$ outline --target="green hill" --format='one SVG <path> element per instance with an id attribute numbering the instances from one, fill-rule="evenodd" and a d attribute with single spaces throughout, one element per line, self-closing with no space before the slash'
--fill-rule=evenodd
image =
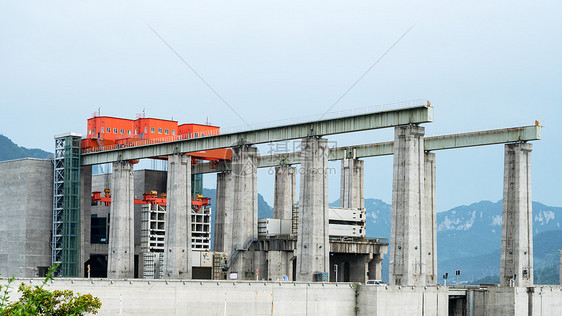
<path id="1" fill-rule="evenodd" d="M 25 158 L 34 158 L 45 159 L 53 156 L 53 154 L 39 149 L 30 149 L 23 147 L 21 147 L 12 142 L 9 138 L 5 136 L 0 134 L 0 161 L 4 161 L 9 160 Z"/>

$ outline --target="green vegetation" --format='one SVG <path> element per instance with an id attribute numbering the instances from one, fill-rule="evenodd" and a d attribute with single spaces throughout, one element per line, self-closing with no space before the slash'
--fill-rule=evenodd
<path id="1" fill-rule="evenodd" d="M 0 316 L 9 315 L 83 315 L 86 313 L 96 314 L 101 306 L 100 298 L 94 297 L 90 294 L 80 295 L 79 293 L 75 295 L 72 290 L 58 290 L 50 291 L 43 288 L 47 282 L 54 279 L 52 274 L 58 266 L 50 267 L 47 276 L 40 286 L 29 286 L 21 283 L 17 291 L 22 293 L 18 301 L 9 302 L 9 293 L 11 286 L 15 279 L 14 277 L 8 280 L 8 284 L 4 286 L 0 286 Z"/>
<path id="2" fill-rule="evenodd" d="M 44 159 L 48 158 L 54 154 L 47 152 L 40 149 L 30 149 L 23 147 L 21 147 L 12 142 L 9 138 L 0 134 L 0 161 L 4 161 L 29 157 L 32 158 Z"/>

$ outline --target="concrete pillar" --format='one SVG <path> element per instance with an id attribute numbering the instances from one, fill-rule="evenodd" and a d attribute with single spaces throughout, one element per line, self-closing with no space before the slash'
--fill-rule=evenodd
<path id="1" fill-rule="evenodd" d="M 389 270 L 389 284 L 394 285 L 403 285 L 422 286 L 426 284 L 426 264 L 427 254 L 422 250 L 426 236 L 426 227 L 424 201 L 424 127 L 409 125 L 395 128 L 392 202 L 391 235 Z"/>
<path id="2" fill-rule="evenodd" d="M 300 181 L 301 181 L 297 248 L 297 281 L 313 281 L 314 274 L 321 273 L 329 273 L 329 264 L 328 195 L 328 152 L 327 139 L 312 137 L 302 139 L 301 148 L 301 158 Z"/>
<path id="3" fill-rule="evenodd" d="M 80 237 L 79 241 L 80 247 L 79 254 L 80 252 L 80 257 L 78 271 L 78 277 L 84 277 L 85 275 L 84 266 L 85 262 L 89 260 L 91 237 L 91 207 L 92 185 L 92 166 L 82 166 L 80 170 L 80 192 Z"/>
<path id="4" fill-rule="evenodd" d="M 215 209 L 214 249 L 214 251 L 230 253 L 232 249 L 232 239 L 233 227 L 232 223 L 233 215 L 232 211 L 233 209 L 234 194 L 233 185 L 233 176 L 231 171 L 226 171 L 217 174 L 217 185 Z"/>
<path id="5" fill-rule="evenodd" d="M 425 238 L 424 243 L 422 246 L 423 253 L 426 257 L 426 280 L 427 284 L 437 284 L 438 277 L 437 270 L 437 242 L 436 238 L 437 234 L 436 216 L 436 178 L 435 153 L 425 153 L 425 157 L 424 162 L 425 166 L 424 175 L 424 202 L 425 214 L 423 217 L 425 221 Z"/>
<path id="6" fill-rule="evenodd" d="M 110 227 L 108 251 L 108 278 L 112 279 L 129 278 L 134 278 L 134 194 L 133 163 L 127 162 L 117 162 L 113 163 L 112 182 L 111 193 L 112 191 L 112 198 L 110 210 Z"/>
<path id="7" fill-rule="evenodd" d="M 350 282 L 355 282 L 364 283 L 367 281 L 368 269 L 368 261 L 369 255 L 363 254 L 356 254 L 352 256 L 349 256 L 350 268 Z"/>
<path id="8" fill-rule="evenodd" d="M 285 165 L 283 166 L 279 166 L 275 168 L 274 214 L 274 218 L 279 219 L 292 219 L 292 210 L 293 206 L 296 202 L 296 169 L 297 168 Z"/>
<path id="9" fill-rule="evenodd" d="M 374 257 L 368 262 L 368 279 L 375 280 L 382 280 L 382 263 L 383 259 L 382 256 L 384 255 L 377 254 L 372 256 Z"/>
<path id="10" fill-rule="evenodd" d="M 231 265 L 230 272 L 238 272 L 238 279 L 255 279 L 255 270 L 254 257 L 252 253 L 247 251 L 247 247 L 251 241 L 257 239 L 258 206 L 257 191 L 257 148 L 248 146 L 242 146 L 233 148 L 232 171 L 234 183 L 233 220 L 232 244 L 233 250 L 241 249 L 238 255 Z"/>
<path id="11" fill-rule="evenodd" d="M 289 260 L 293 253 L 286 251 L 268 251 L 267 254 L 268 269 L 267 267 L 268 274 L 267 279 L 271 281 L 283 281 L 283 277 L 287 276 L 288 279 L 290 275 L 290 260 Z"/>
<path id="12" fill-rule="evenodd" d="M 341 174 L 340 197 L 340 207 L 345 208 L 364 208 L 364 161 L 353 158 L 344 158 L 341 163 Z"/>
<path id="13" fill-rule="evenodd" d="M 500 285 L 508 286 L 515 275 L 514 286 L 533 286 L 533 255 L 531 177 L 531 157 L 532 145 L 525 143 L 505 144 L 504 177 L 504 187 L 502 217 L 501 260 L 500 273 Z"/>
<path id="14" fill-rule="evenodd" d="M 191 157 L 179 154 L 168 156 L 167 197 L 167 204 L 165 216 L 164 260 L 163 265 L 164 278 L 177 279 L 191 279 L 192 274 L 191 236 Z"/>

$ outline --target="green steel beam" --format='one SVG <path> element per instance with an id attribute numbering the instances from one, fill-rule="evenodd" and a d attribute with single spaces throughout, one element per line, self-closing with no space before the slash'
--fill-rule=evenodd
<path id="1" fill-rule="evenodd" d="M 424 138 L 424 149 L 427 151 L 432 151 L 499 144 L 508 143 L 533 141 L 541 139 L 541 126 L 525 126 L 519 127 L 491 130 L 449 135 Z M 363 158 L 388 155 L 393 155 L 393 150 L 394 142 L 379 143 L 335 148 L 330 150 L 328 159 L 331 161 L 354 157 L 359 158 Z M 300 152 L 286 154 L 265 156 L 258 157 L 258 168 L 264 168 L 282 165 L 291 165 L 300 164 Z M 193 172 L 196 173 L 210 173 L 228 170 L 228 166 L 224 163 L 217 165 L 212 165 L 203 163 L 195 166 Z"/>
<path id="2" fill-rule="evenodd" d="M 97 152 L 82 154 L 82 166 L 107 163 L 126 160 L 136 160 L 146 158 L 166 156 L 178 153 L 185 153 L 232 147 L 247 144 L 257 144 L 303 138 L 311 136 L 322 136 L 391 127 L 410 124 L 416 124 L 432 122 L 433 118 L 433 107 L 426 104 L 393 110 L 358 114 L 303 123 L 299 123 L 259 129 L 236 133 L 224 134 L 199 138 L 175 141 Z"/>
<path id="3" fill-rule="evenodd" d="M 451 135 L 432 137 L 425 138 L 425 150 L 430 151 L 468 147 L 519 142 L 524 142 L 537 140 L 541 140 L 541 126 L 536 125 L 534 126 L 529 126 L 501 129 Z"/>

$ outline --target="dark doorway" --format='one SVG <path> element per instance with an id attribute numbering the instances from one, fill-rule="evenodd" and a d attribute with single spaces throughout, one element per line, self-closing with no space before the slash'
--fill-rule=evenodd
<path id="1" fill-rule="evenodd" d="M 85 262 L 84 267 L 84 277 L 88 277 L 88 265 L 90 265 L 90 277 L 99 278 L 107 278 L 107 255 L 90 255 L 90 259 Z"/>
<path id="2" fill-rule="evenodd" d="M 450 295 L 449 298 L 449 315 L 454 316 L 466 316 L 467 314 L 467 303 L 466 296 L 464 295 Z"/>
<path id="3" fill-rule="evenodd" d="M 343 268 L 343 282 L 350 282 L 350 265 L 349 261 L 346 261 L 342 264 Z"/>

